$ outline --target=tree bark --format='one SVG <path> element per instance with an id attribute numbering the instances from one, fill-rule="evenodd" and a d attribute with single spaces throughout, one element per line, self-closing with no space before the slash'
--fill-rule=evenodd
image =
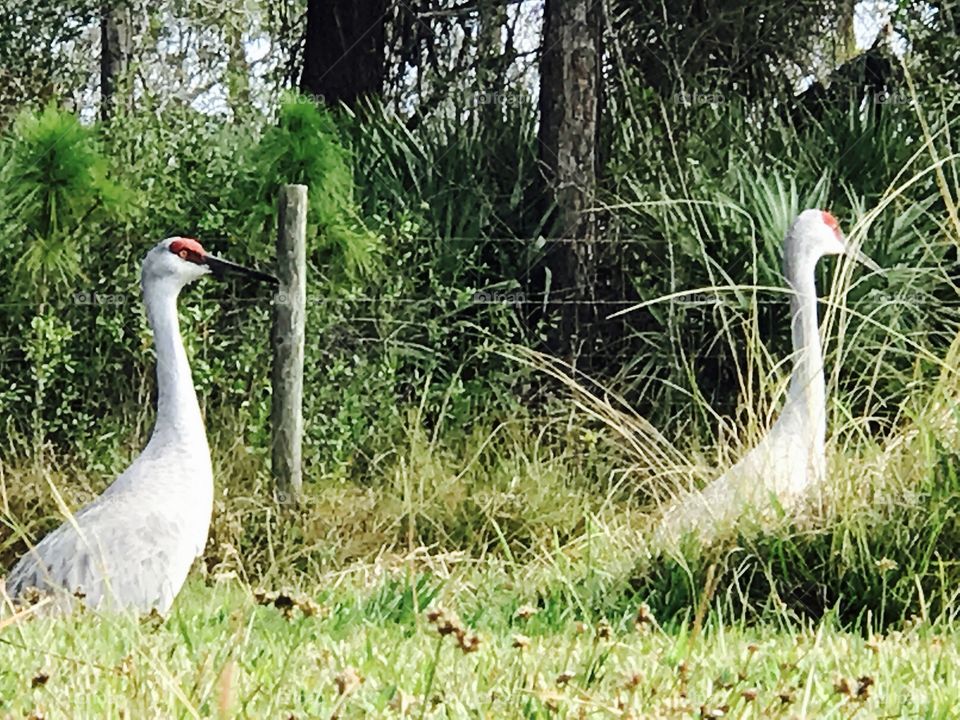
<path id="1" fill-rule="evenodd" d="M 547 339 L 551 350 L 575 362 L 583 351 L 592 352 L 589 331 L 599 318 L 596 304 L 596 243 L 597 225 L 593 212 L 597 183 L 597 143 L 601 52 L 600 43 L 600 0 L 545 0 L 541 64 L 539 149 L 546 186 L 546 195 L 554 208 L 549 227 L 553 243 L 546 263 L 551 276 L 549 289 L 554 326 Z"/>
<path id="2" fill-rule="evenodd" d="M 224 27 L 224 32 L 227 50 L 226 82 L 227 86 L 228 102 L 234 115 L 235 120 L 241 121 L 249 117 L 251 110 L 250 81 L 250 66 L 246 59 L 245 44 L 242 25 L 234 19 L 229 19 Z"/>
<path id="3" fill-rule="evenodd" d="M 115 0 L 105 0 L 101 6 L 100 27 L 101 33 L 100 80 L 101 99 L 100 114 L 101 120 L 108 121 L 113 115 L 114 108 L 118 101 L 118 85 L 126 72 L 127 60 L 127 40 L 129 24 L 126 17 L 126 10 Z"/>
<path id="4" fill-rule="evenodd" d="M 304 64 L 300 85 L 301 91 L 334 106 L 341 102 L 353 109 L 361 97 L 382 94 L 385 69 L 385 28 L 386 0 L 308 0 Z"/>
<path id="5" fill-rule="evenodd" d="M 477 52 L 477 73 L 479 86 L 482 92 L 503 91 L 503 71 L 506 64 L 502 36 L 504 27 L 507 21 L 507 6 L 500 0 L 479 0 L 478 7 L 477 36 L 476 42 Z"/>

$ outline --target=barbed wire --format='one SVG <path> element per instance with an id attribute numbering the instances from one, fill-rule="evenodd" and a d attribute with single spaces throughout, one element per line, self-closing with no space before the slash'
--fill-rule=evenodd
<path id="1" fill-rule="evenodd" d="M 651 308 L 675 307 L 690 308 L 700 307 L 705 308 L 722 306 L 726 309 L 758 307 L 786 307 L 786 303 L 781 299 L 752 298 L 747 306 L 736 300 L 725 301 L 714 297 L 700 299 L 676 298 L 655 302 L 643 300 L 607 300 L 603 299 L 577 300 L 566 300 L 554 299 L 549 296 L 527 296 L 519 299 L 511 298 L 471 299 L 464 303 L 455 299 L 429 298 L 395 298 L 357 297 L 344 300 L 325 298 L 308 299 L 305 306 L 348 306 L 352 304 L 392 306 L 418 306 L 452 304 L 461 310 L 494 306 L 511 307 L 529 306 L 553 308 L 572 306 L 588 307 L 629 307 L 644 304 L 638 311 L 651 312 Z M 876 308 L 895 305 L 916 307 L 918 301 L 916 297 L 896 298 L 865 298 L 846 302 L 859 308 Z M 217 300 L 215 304 L 220 307 L 231 309 L 265 304 L 258 301 L 240 300 Z M 924 296 L 923 300 L 930 308 L 960 308 L 960 299 L 933 300 Z M 39 306 L 34 303 L 0 303 L 0 310 L 34 310 Z M 141 307 L 140 301 L 132 300 L 93 307 Z M 386 316 L 374 316 L 366 319 L 387 320 Z M 67 307 L 85 307 L 85 305 Z"/>

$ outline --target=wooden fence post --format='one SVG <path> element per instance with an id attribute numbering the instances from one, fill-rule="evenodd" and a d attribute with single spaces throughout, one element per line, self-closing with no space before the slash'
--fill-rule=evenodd
<path id="1" fill-rule="evenodd" d="M 283 504 L 298 504 L 302 497 L 302 445 L 303 423 L 302 407 L 306 296 L 306 247 L 307 187 L 303 185 L 283 185 L 279 193 L 277 251 L 277 262 L 280 285 L 274 302 L 271 341 L 273 355 L 271 420 L 272 442 L 272 467 L 278 500 Z"/>

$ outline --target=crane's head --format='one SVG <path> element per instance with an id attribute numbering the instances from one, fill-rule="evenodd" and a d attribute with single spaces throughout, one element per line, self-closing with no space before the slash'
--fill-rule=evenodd
<path id="1" fill-rule="evenodd" d="M 785 240 L 785 260 L 787 265 L 796 267 L 805 263 L 815 263 L 819 258 L 829 255 L 845 255 L 863 264 L 872 270 L 879 271 L 879 266 L 858 249 L 850 245 L 843 235 L 836 219 L 830 212 L 818 209 L 806 209 L 798 215 L 787 234 Z"/>
<path id="2" fill-rule="evenodd" d="M 218 279 L 222 279 L 228 274 L 242 275 L 275 285 L 279 281 L 273 276 L 226 260 L 209 254 L 196 239 L 182 237 L 171 237 L 162 241 L 149 251 L 144 261 L 142 275 L 144 283 L 165 281 L 170 282 L 178 289 L 208 274 L 212 274 Z"/>

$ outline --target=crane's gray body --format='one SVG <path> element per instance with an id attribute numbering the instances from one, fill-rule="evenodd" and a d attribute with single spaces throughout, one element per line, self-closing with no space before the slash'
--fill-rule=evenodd
<path id="1" fill-rule="evenodd" d="M 179 330 L 176 303 L 181 287 L 209 272 L 209 268 L 184 261 L 169 250 L 172 237 L 150 250 L 144 261 L 142 275 L 144 301 L 154 336 L 157 358 L 158 407 L 155 428 L 144 451 L 97 499 L 80 509 L 23 556 L 6 579 L 6 592 L 15 600 L 25 597 L 32 588 L 57 595 L 58 605 L 69 606 L 80 595 L 90 607 L 167 612 L 184 582 L 195 558 L 201 554 L 206 543 L 212 511 L 213 477 L 205 430 Z"/>
<path id="2" fill-rule="evenodd" d="M 136 484 L 140 474 L 158 477 L 197 477 L 199 463 L 181 468 L 141 456 L 104 494 L 80 510 L 23 556 L 6 581 L 7 591 L 15 600 L 33 587 L 43 592 L 63 591 L 59 605 L 70 604 L 74 593 L 82 596 L 86 604 L 96 608 L 121 607 L 146 612 L 153 609 L 166 613 L 181 588 L 193 562 L 205 545 L 212 501 L 194 490 L 182 493 L 191 497 L 192 507 L 173 508 L 168 493 L 175 492 L 147 482 Z"/>
<path id="3" fill-rule="evenodd" d="M 725 530 L 748 505 L 762 510 L 773 498 L 786 506 L 825 477 L 826 393 L 818 318 L 815 279 L 816 264 L 823 255 L 846 254 L 877 270 L 876 265 L 858 251 L 847 245 L 836 228 L 827 225 L 820 210 L 812 209 L 800 213 L 784 238 L 784 274 L 791 292 L 793 364 L 786 402 L 780 416 L 767 434 L 734 466 L 699 492 L 690 493 L 667 509 L 656 531 L 655 546 L 671 546 L 685 533 L 694 532 L 705 542 Z"/>

